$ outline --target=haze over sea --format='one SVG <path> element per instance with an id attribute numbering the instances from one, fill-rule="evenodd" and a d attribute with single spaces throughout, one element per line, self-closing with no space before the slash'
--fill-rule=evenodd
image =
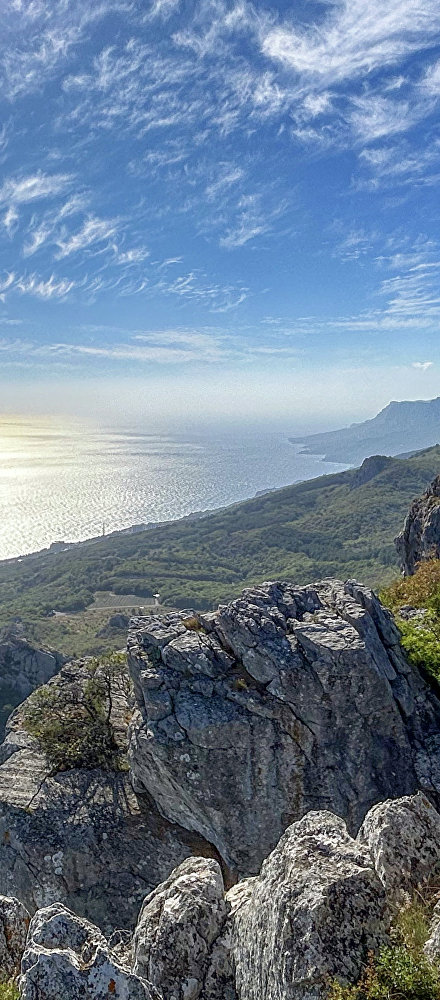
<path id="1" fill-rule="evenodd" d="M 195 430 L 177 433 L 173 428 L 152 433 L 146 428 L 96 428 L 65 420 L 0 416 L 0 560 L 38 550 L 57 540 L 78 541 L 101 533 L 103 524 L 107 533 L 136 523 L 176 519 L 196 511 L 212 509 L 254 496 L 258 492 L 340 470 L 346 466 L 322 462 L 319 457 L 300 454 L 300 448 L 289 443 L 287 434 L 255 428 Z"/>

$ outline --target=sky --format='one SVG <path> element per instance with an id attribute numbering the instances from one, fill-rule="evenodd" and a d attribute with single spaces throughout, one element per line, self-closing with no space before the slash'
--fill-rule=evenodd
<path id="1" fill-rule="evenodd" d="M 341 0 L 269 4 L 214 0 L 8 0 L 0 0 L 2 21 L 0 44 L 0 411 L 89 413 L 193 416 L 206 419 L 217 414 L 325 425 L 372 414 L 391 399 L 427 398 L 440 394 L 440 240 L 438 187 L 440 179 L 440 6 L 437 0 Z"/>

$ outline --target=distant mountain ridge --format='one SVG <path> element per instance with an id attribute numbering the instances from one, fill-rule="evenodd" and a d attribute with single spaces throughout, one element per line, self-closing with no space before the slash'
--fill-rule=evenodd
<path id="1" fill-rule="evenodd" d="M 304 450 L 311 454 L 323 454 L 326 461 L 338 462 L 361 463 L 366 457 L 377 454 L 397 455 L 431 447 L 440 441 L 440 396 L 430 400 L 404 401 L 392 401 L 372 419 L 339 430 L 315 434 L 304 437 L 289 438 L 292 443 L 304 445 Z"/>

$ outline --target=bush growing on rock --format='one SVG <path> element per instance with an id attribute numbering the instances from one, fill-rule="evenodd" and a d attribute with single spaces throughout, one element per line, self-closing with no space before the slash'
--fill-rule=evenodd
<path id="1" fill-rule="evenodd" d="M 433 558 L 420 563 L 414 574 L 397 580 L 381 594 L 383 602 L 396 614 L 402 645 L 411 662 L 419 668 L 424 668 L 431 676 L 440 682 L 440 559 Z M 399 616 L 400 610 L 405 604 L 417 609 L 424 609 L 425 613 L 422 617 L 405 619 Z"/>
<path id="2" fill-rule="evenodd" d="M 124 687 L 127 682 L 124 654 L 112 654 L 105 657 L 91 659 L 84 664 L 84 672 L 67 683 L 50 683 L 40 688 L 31 695 L 23 709 L 23 724 L 30 735 L 34 737 L 45 754 L 54 773 L 78 767 L 118 770 L 124 767 L 124 751 L 116 740 L 112 719 L 113 698 L 118 687 Z"/>
<path id="3" fill-rule="evenodd" d="M 400 911 L 391 932 L 392 944 L 381 948 L 377 956 L 371 955 L 361 978 L 356 985 L 344 985 L 336 980 L 331 985 L 327 1000 L 440 1000 L 440 967 L 428 959 L 424 953 L 423 949 L 429 934 L 430 919 L 434 902 L 438 895 L 433 896 L 427 888 L 425 897 L 418 892 L 409 904 Z"/>

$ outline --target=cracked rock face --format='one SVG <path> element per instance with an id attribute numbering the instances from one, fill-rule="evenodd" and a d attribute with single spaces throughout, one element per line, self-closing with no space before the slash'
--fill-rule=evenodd
<path id="1" fill-rule="evenodd" d="M 379 800 L 411 794 L 421 787 L 437 801 L 440 788 L 440 704 L 403 655 L 392 619 L 371 591 L 356 584 L 329 580 L 300 589 L 286 583 L 268 583 L 243 593 L 242 597 L 217 612 L 197 615 L 183 613 L 161 618 L 133 619 L 127 648 L 138 708 L 131 727 L 130 757 L 135 789 L 148 791 L 167 820 L 199 833 L 217 848 L 226 865 L 239 875 L 256 873 L 288 825 L 312 809 L 328 809 L 345 818 L 352 833 L 357 830 L 369 808 Z"/>
<path id="2" fill-rule="evenodd" d="M 230 917 L 230 960 L 237 1000 L 294 1000 L 318 1000 L 328 990 L 328 978 L 338 977 L 342 981 L 357 982 L 369 950 L 376 952 L 386 940 L 390 921 L 384 890 L 372 865 L 369 852 L 349 836 L 343 820 L 327 812 L 312 812 L 289 828 L 262 867 L 260 875 L 232 889 L 233 911 Z M 211 992 L 203 1000 L 221 1000 L 223 992 L 213 992 L 211 982 Z"/>
<path id="3" fill-rule="evenodd" d="M 437 476 L 424 494 L 413 502 L 406 518 L 402 532 L 396 537 L 395 542 L 404 575 L 412 575 L 420 562 L 433 557 L 440 558 L 440 476 Z"/>
<path id="4" fill-rule="evenodd" d="M 440 816 L 431 803 L 421 792 L 413 796 L 380 803 L 370 810 L 358 834 L 358 841 L 368 847 L 382 883 L 386 889 L 388 898 L 401 905 L 411 893 L 428 881 L 440 870 Z"/>
<path id="5" fill-rule="evenodd" d="M 38 909 L 59 901 L 96 923 L 108 934 L 116 928 L 133 928 L 143 898 L 189 855 L 214 851 L 198 837 L 164 819 L 148 796 L 135 794 L 128 773 L 97 769 L 89 770 L 79 768 L 52 774 L 44 756 L 39 752 L 36 742 L 24 731 L 20 707 L 12 718 L 6 739 L 0 750 L 0 893 L 19 898 L 32 915 Z M 126 738 L 126 703 L 121 700 L 114 703 L 116 730 L 120 739 Z M 79 675 L 72 664 L 49 683 L 62 685 L 72 674 Z"/>
<path id="6" fill-rule="evenodd" d="M 119 963 L 105 939 L 96 927 L 86 921 L 80 919 L 59 904 L 37 911 L 30 925 L 28 939 L 22 962 L 20 985 L 20 1000 L 61 1000 L 103 1000 L 112 996 L 122 1000 L 161 1000 L 160 994 L 148 983 Z"/>

